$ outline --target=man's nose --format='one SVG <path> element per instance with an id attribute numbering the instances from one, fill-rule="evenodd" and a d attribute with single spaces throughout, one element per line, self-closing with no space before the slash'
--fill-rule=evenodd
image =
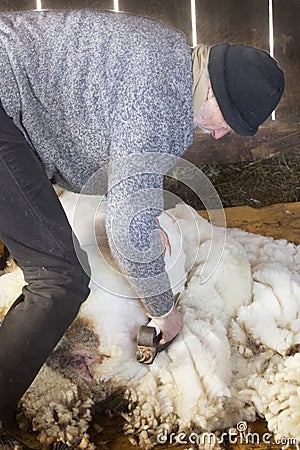
<path id="1" fill-rule="evenodd" d="M 214 130 L 211 132 L 211 136 L 215 139 L 219 139 L 223 137 L 225 135 L 230 131 L 228 128 L 222 127 L 222 128 Z"/>

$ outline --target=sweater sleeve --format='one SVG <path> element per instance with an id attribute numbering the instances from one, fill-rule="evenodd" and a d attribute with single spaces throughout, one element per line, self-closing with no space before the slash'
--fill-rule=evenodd
<path id="1" fill-rule="evenodd" d="M 110 164 L 108 170 L 107 217 L 106 227 L 112 253 L 124 275 L 129 281 L 144 304 L 148 315 L 157 317 L 164 315 L 170 311 L 173 305 L 173 296 L 168 276 L 165 270 L 163 252 L 157 223 L 155 219 L 163 210 L 163 177 L 191 143 L 192 133 L 191 71 L 190 54 L 184 50 L 182 37 L 171 33 L 171 38 L 158 46 L 159 41 L 158 36 L 142 39 L 140 29 L 134 46 L 128 48 L 119 60 L 108 65 L 114 69 L 106 74 L 109 78 L 114 80 L 113 91 L 109 93 L 112 100 L 110 107 L 111 138 L 110 149 Z M 122 70 L 116 80 L 116 65 L 122 60 Z"/>
<path id="2" fill-rule="evenodd" d="M 182 143 L 177 142 L 178 131 L 167 96 L 157 90 L 153 84 L 147 85 L 143 84 L 140 78 L 139 82 L 124 83 L 123 94 L 114 112 L 113 128 L 110 152 L 110 163 L 108 171 L 107 216 L 106 228 L 112 253 L 124 275 L 134 288 L 137 295 L 142 301 L 149 316 L 161 316 L 169 312 L 173 305 L 173 296 L 168 276 L 166 272 L 161 242 L 155 217 L 159 216 L 163 210 L 163 175 L 175 164 L 176 158 L 175 151 L 183 152 Z"/>
<path id="3" fill-rule="evenodd" d="M 149 316 L 161 316 L 169 312 L 173 305 L 173 296 L 165 266 L 158 226 L 155 218 L 159 216 L 163 210 L 163 176 L 174 163 L 175 156 L 170 154 L 169 122 L 169 112 L 166 107 L 162 108 L 158 105 L 161 101 L 151 86 L 143 89 L 135 83 L 135 87 L 130 83 L 129 87 L 123 89 L 122 98 L 115 110 L 114 125 L 110 153 L 110 163 L 108 173 L 107 212 L 106 227 L 112 253 L 122 272 L 134 289 L 137 295 L 142 301 Z"/>
<path id="4" fill-rule="evenodd" d="M 114 167 L 109 171 L 110 187 L 108 191 L 107 213 L 106 226 L 112 253 L 122 272 L 134 289 L 139 299 L 141 299 L 149 316 L 160 316 L 169 312 L 173 305 L 173 295 L 165 268 L 161 242 L 155 217 L 159 216 L 163 209 L 162 186 L 163 176 L 153 173 L 124 174 L 124 166 L 128 164 L 127 168 L 131 173 L 131 156 L 126 162 L 126 158 L 115 161 Z"/>

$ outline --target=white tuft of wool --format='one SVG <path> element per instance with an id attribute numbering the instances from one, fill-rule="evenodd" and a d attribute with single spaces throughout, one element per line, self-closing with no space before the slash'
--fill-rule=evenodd
<path id="1" fill-rule="evenodd" d="M 287 354 L 292 347 L 300 342 L 300 319 L 299 315 L 300 299 L 300 247 L 283 240 L 275 240 L 271 238 L 265 238 L 240 231 L 234 235 L 235 239 L 243 243 L 251 265 L 253 284 L 252 293 L 253 299 L 250 305 L 240 307 L 237 317 L 238 322 L 244 327 L 248 335 L 267 347 L 283 355 Z"/>
<path id="2" fill-rule="evenodd" d="M 202 219 L 192 208 L 180 205 L 159 217 L 160 224 L 169 236 L 172 252 L 166 251 L 166 266 L 175 292 L 181 292 L 179 307 L 184 312 L 184 329 L 167 350 L 157 355 L 152 366 L 138 364 L 135 358 L 136 338 L 139 327 L 147 322 L 143 308 L 130 287 L 118 271 L 110 255 L 105 234 L 105 203 L 102 198 L 64 193 L 59 197 L 82 245 L 88 253 L 92 271 L 91 294 L 80 310 L 78 320 L 87 324 L 92 334 L 98 337 L 98 343 L 93 349 L 98 356 L 92 363 L 92 380 L 88 386 L 91 392 L 84 397 L 78 384 L 56 372 L 51 372 L 57 392 L 66 390 L 64 383 L 69 382 L 68 393 L 76 392 L 74 399 L 70 393 L 70 404 L 54 390 L 44 388 L 47 382 L 42 370 L 20 405 L 28 418 L 39 417 L 39 429 L 41 440 L 46 442 L 46 428 L 58 441 L 71 442 L 75 447 L 91 445 L 84 429 L 89 418 L 93 390 L 109 385 L 113 390 L 124 389 L 128 409 L 123 415 L 126 420 L 125 433 L 141 447 L 152 448 L 158 441 L 158 435 L 185 432 L 208 432 L 235 426 L 240 420 L 254 421 L 257 414 L 265 416 L 271 429 L 279 436 L 293 437 L 299 440 L 299 379 L 300 362 L 298 354 L 291 356 L 298 348 L 300 341 L 300 326 L 298 314 L 300 307 L 300 247 L 282 240 L 275 240 L 234 229 L 228 230 L 224 246 L 225 232 Z M 17 291 L 11 288 L 11 280 L 4 275 L 0 280 L 1 307 L 5 310 Z M 84 422 L 73 417 L 72 434 L 65 421 L 72 400 L 78 403 Z M 70 348 L 83 347 L 73 333 Z M 63 411 L 56 422 L 51 408 L 54 403 L 58 411 Z M 21 276 L 19 271 L 15 273 L 16 284 L 20 290 Z M 50 395 L 40 400 L 46 390 Z M 100 244 L 100 252 L 96 244 L 96 237 Z"/>
<path id="3" fill-rule="evenodd" d="M 300 354 L 296 353 L 295 355 L 284 358 L 279 356 L 271 361 L 269 366 L 262 376 L 258 378 L 252 376 L 249 380 L 249 385 L 253 385 L 259 404 L 260 414 L 266 418 L 269 430 L 272 431 L 279 440 L 289 439 L 293 439 L 300 442 Z"/>
<path id="4" fill-rule="evenodd" d="M 26 284 L 24 279 L 23 272 L 18 268 L 14 267 L 12 272 L 6 273 L 0 276 L 0 324 L 13 302 L 15 300 L 21 295 L 23 286 Z"/>
<path id="5" fill-rule="evenodd" d="M 91 409 L 94 403 L 87 393 L 84 393 L 79 390 L 75 383 L 64 377 L 58 372 L 52 370 L 49 366 L 44 365 L 37 377 L 20 401 L 20 409 L 26 412 L 26 418 L 31 420 L 33 431 L 39 432 L 39 439 L 42 444 L 49 445 L 61 441 L 68 445 L 81 449 L 93 450 L 96 448 L 93 444 L 89 442 L 89 436 L 87 431 L 91 421 Z"/>

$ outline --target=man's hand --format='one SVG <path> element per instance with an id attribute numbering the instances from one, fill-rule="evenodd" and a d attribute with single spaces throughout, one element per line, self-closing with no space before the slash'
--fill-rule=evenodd
<path id="1" fill-rule="evenodd" d="M 162 334 L 162 338 L 159 342 L 159 345 L 162 345 L 170 341 L 176 337 L 182 329 L 183 325 L 183 314 L 174 307 L 169 314 L 163 317 L 154 318 L 152 319 L 156 326 L 161 330 Z"/>
<path id="2" fill-rule="evenodd" d="M 156 216 L 155 220 L 156 222 L 159 226 L 159 230 L 162 247 L 164 256 L 166 255 L 166 250 L 168 249 L 169 254 L 171 257 L 172 251 L 168 235 L 164 229 L 160 226 L 159 220 Z"/>

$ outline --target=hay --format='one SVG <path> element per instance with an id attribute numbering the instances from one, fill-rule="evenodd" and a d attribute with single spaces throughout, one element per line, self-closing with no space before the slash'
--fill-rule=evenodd
<path id="1" fill-rule="evenodd" d="M 250 206 L 259 208 L 265 206 L 277 203 L 284 203 L 300 201 L 300 158 L 295 156 L 285 156 L 283 153 L 281 156 L 267 159 L 258 160 L 250 162 L 243 162 L 232 164 L 222 164 L 204 165 L 198 166 L 202 171 L 211 181 L 219 195 L 224 207 L 239 206 Z M 172 173 L 170 177 L 165 177 L 165 189 L 176 194 L 184 201 L 198 210 L 204 209 L 203 204 L 189 188 L 178 181 L 181 175 Z"/>

